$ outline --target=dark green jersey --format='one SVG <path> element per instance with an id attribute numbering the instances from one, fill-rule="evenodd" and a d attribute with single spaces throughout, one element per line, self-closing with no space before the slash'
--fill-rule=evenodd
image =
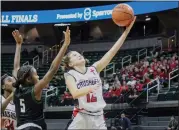
<path id="1" fill-rule="evenodd" d="M 14 96 L 14 101 L 16 112 L 17 122 L 17 126 L 24 125 L 22 124 L 29 123 L 34 123 L 42 127 L 43 129 L 44 130 L 46 129 L 46 124 L 44 120 L 43 106 L 43 102 L 42 101 L 38 101 L 35 99 L 34 92 L 34 87 L 30 87 L 32 86 L 28 87 L 24 87 L 17 89 L 16 90 Z"/>

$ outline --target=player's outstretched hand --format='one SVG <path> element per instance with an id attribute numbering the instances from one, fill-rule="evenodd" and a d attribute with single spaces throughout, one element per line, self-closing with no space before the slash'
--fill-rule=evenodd
<path id="1" fill-rule="evenodd" d="M 136 20 L 136 15 L 133 20 L 127 28 L 126 26 L 126 30 L 129 31 L 130 31 L 134 24 Z"/>
<path id="2" fill-rule="evenodd" d="M 70 31 L 68 26 L 67 25 L 66 31 L 63 31 L 65 38 L 64 44 L 65 43 L 67 45 L 69 45 L 71 41 L 70 35 Z"/>
<path id="3" fill-rule="evenodd" d="M 12 33 L 13 36 L 16 42 L 16 43 L 21 45 L 23 42 L 23 38 L 21 34 L 20 34 L 18 30 L 14 30 Z"/>

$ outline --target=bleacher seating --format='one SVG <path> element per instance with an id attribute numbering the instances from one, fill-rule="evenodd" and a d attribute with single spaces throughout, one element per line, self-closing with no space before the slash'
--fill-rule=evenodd
<path id="1" fill-rule="evenodd" d="M 140 125 L 135 126 L 134 124 L 133 129 L 134 130 L 166 130 L 167 127 L 171 117 L 142 117 L 138 120 L 140 120 Z M 70 120 L 71 119 L 46 119 L 46 124 L 47 122 L 48 129 L 55 129 L 53 130 L 61 129 L 65 129 L 67 125 Z M 106 121 L 107 127 L 110 127 L 111 125 L 111 120 L 113 120 L 112 117 L 111 119 L 107 119 Z M 178 119 L 178 117 L 175 118 Z"/>
<path id="2" fill-rule="evenodd" d="M 177 97 L 179 94 L 179 92 L 175 91 L 170 92 L 170 91 L 166 93 L 161 93 L 158 95 L 158 99 L 156 100 L 161 101 L 174 100 L 178 100 L 178 97 Z"/>
<path id="3" fill-rule="evenodd" d="M 47 124 L 47 129 L 56 130 L 62 129 L 63 130 L 65 129 L 67 125 L 70 120 L 71 119 L 47 119 L 45 120 Z"/>
<path id="4" fill-rule="evenodd" d="M 134 125 L 133 130 L 167 130 L 167 127 L 171 117 L 143 117 L 140 119 L 140 123 L 141 122 L 139 126 L 135 126 Z M 178 117 L 174 118 L 177 119 L 178 119 Z"/>

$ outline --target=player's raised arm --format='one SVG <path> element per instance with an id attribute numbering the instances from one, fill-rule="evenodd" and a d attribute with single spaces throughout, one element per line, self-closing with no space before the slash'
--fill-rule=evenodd
<path id="1" fill-rule="evenodd" d="M 63 57 L 70 43 L 70 32 L 69 27 L 67 27 L 66 32 L 63 32 L 65 36 L 65 40 L 62 47 L 61 48 L 59 52 L 53 61 L 50 67 L 50 68 L 46 74 L 43 78 L 43 79 L 38 82 L 35 86 L 34 89 L 34 93 L 37 98 L 37 99 L 42 97 L 41 96 L 42 89 L 46 87 L 47 85 L 52 79 L 54 75 L 58 70 Z"/>
<path id="2" fill-rule="evenodd" d="M 12 32 L 12 34 L 16 42 L 16 49 L 15 53 L 14 62 L 13 73 L 12 71 L 13 76 L 17 78 L 17 72 L 20 67 L 20 60 L 21 46 L 23 42 L 23 39 L 18 30 L 16 30 Z M 13 93 L 14 95 L 13 91 L 5 100 L 1 105 L 2 105 L 1 109 L 2 113 L 6 108 L 7 106 L 13 98 Z M 2 76 L 1 78 L 3 78 Z"/>
<path id="3" fill-rule="evenodd" d="M 23 42 L 23 40 L 22 35 L 18 32 L 20 31 L 16 30 L 12 32 L 12 34 L 16 42 L 16 48 L 14 60 L 14 61 L 13 76 L 16 77 L 17 77 L 17 72 L 20 67 L 20 60 L 21 50 L 21 46 Z"/>
<path id="4" fill-rule="evenodd" d="M 116 54 L 123 44 L 132 27 L 133 27 L 133 25 L 136 19 L 136 17 L 134 17 L 134 19 L 131 23 L 126 29 L 122 35 L 113 46 L 100 60 L 95 63 L 94 64 L 94 65 L 96 68 L 98 72 L 100 72 L 109 64 L 112 59 Z"/>
<path id="5" fill-rule="evenodd" d="M 64 74 L 66 84 L 68 89 L 69 89 L 70 92 L 73 98 L 73 99 L 77 99 L 82 96 L 84 96 L 91 92 L 95 91 L 100 85 L 101 84 L 98 84 L 86 87 L 81 88 L 79 89 L 81 90 L 77 89 L 76 83 L 74 77 L 67 73 Z"/>

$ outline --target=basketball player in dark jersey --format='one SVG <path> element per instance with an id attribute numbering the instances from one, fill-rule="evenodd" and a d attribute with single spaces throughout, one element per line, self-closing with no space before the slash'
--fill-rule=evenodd
<path id="1" fill-rule="evenodd" d="M 17 82 L 13 85 L 16 89 L 14 93 L 14 101 L 16 110 L 17 124 L 17 129 L 20 130 L 47 130 L 47 127 L 44 119 L 43 108 L 43 103 L 41 99 L 42 91 L 49 83 L 53 77 L 54 75 L 58 70 L 62 59 L 70 43 L 70 31 L 68 27 L 67 28 L 65 33 L 64 31 L 65 39 L 64 43 L 56 57 L 53 61 L 49 70 L 44 77 L 40 80 L 39 81 L 39 77 L 37 74 L 36 69 L 32 66 L 21 66 L 17 73 Z"/>

